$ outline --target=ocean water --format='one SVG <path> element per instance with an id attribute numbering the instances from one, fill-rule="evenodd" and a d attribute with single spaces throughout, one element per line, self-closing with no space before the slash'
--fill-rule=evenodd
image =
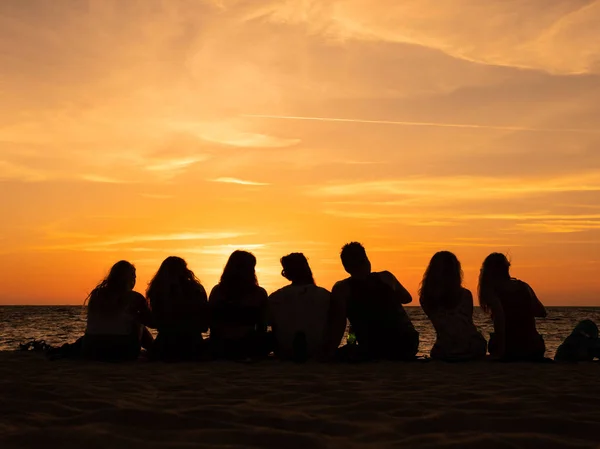
<path id="1" fill-rule="evenodd" d="M 45 340 L 47 344 L 56 345 L 73 341 L 83 334 L 85 327 L 85 309 L 80 306 L 0 306 L 0 350 L 16 350 L 19 343 L 23 343 L 32 339 Z M 557 347 L 572 330 L 577 323 L 584 319 L 591 319 L 600 325 L 600 307 L 548 307 L 548 318 L 538 320 L 538 330 L 544 337 L 548 351 L 547 356 L 553 357 Z M 420 307 L 407 307 L 406 310 L 420 334 L 420 354 L 428 354 L 435 340 L 435 333 L 431 324 Z M 489 318 L 479 308 L 475 308 L 474 321 L 485 337 L 489 339 L 489 334 L 493 329 Z"/>

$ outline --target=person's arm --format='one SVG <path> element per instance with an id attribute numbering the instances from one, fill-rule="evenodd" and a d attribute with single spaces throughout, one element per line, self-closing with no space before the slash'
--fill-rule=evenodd
<path id="1" fill-rule="evenodd" d="M 260 307 L 259 321 L 257 324 L 257 331 L 260 333 L 266 333 L 268 324 L 268 294 L 264 288 L 259 288 L 259 292 L 257 293 L 258 297 L 259 309 Z"/>
<path id="2" fill-rule="evenodd" d="M 211 333 L 213 333 L 213 329 L 217 324 L 218 318 L 218 314 L 216 310 L 218 306 L 220 299 L 219 288 L 216 284 L 212 289 L 208 298 L 208 320 Z"/>
<path id="3" fill-rule="evenodd" d="M 155 326 L 152 313 L 148 305 L 146 298 L 138 292 L 132 292 L 134 301 L 137 318 L 139 323 L 147 327 L 155 328 Z"/>
<path id="4" fill-rule="evenodd" d="M 532 305 L 533 313 L 535 317 L 545 318 L 547 316 L 547 312 L 544 306 L 541 302 L 537 297 L 533 289 L 527 284 L 526 285 L 528 290 L 531 296 L 532 300 Z"/>
<path id="5" fill-rule="evenodd" d="M 465 288 L 463 290 L 463 295 L 465 295 L 468 306 L 469 316 L 473 317 L 474 307 L 474 303 L 473 296 L 470 290 L 469 290 Z"/>
<path id="6" fill-rule="evenodd" d="M 380 279 L 392 288 L 398 301 L 402 304 L 408 304 L 412 302 L 412 297 L 406 289 L 397 279 L 390 271 L 384 271 L 379 273 Z"/>
<path id="7" fill-rule="evenodd" d="M 501 358 L 504 356 L 506 347 L 505 342 L 505 316 L 503 308 L 499 298 L 495 294 L 491 293 L 489 300 L 489 304 L 494 327 L 494 331 L 497 345 L 495 357 Z"/>
<path id="8" fill-rule="evenodd" d="M 274 320 L 275 322 L 275 315 L 274 311 L 277 306 L 276 306 L 278 299 L 277 300 L 278 295 L 278 291 L 271 293 L 268 298 L 267 307 L 267 325 L 271 327 L 273 330 L 274 324 L 275 326 Z"/>
<path id="9" fill-rule="evenodd" d="M 195 297 L 193 303 L 195 306 L 194 312 L 196 313 L 199 324 L 200 330 L 203 333 L 208 331 L 209 325 L 209 313 L 208 300 L 206 291 L 202 285 L 199 286 L 195 293 Z"/>
<path id="10" fill-rule="evenodd" d="M 338 282 L 334 286 L 330 295 L 330 299 L 327 323 L 324 334 L 324 342 L 323 347 L 325 358 L 331 357 L 339 346 L 345 332 L 347 326 L 346 305 L 347 294 L 346 287 L 342 282 Z"/>

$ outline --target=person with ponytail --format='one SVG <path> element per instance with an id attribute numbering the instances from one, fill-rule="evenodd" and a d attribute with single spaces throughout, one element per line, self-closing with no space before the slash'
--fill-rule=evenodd
<path id="1" fill-rule="evenodd" d="M 482 310 L 491 316 L 494 327 L 494 332 L 491 336 L 489 344 L 489 352 L 495 358 L 507 361 L 544 361 L 545 343 L 542 336 L 538 332 L 536 326 L 536 317 L 544 318 L 547 314 L 545 309 L 533 290 L 528 284 L 510 276 L 510 263 L 504 254 L 492 253 L 484 260 L 480 272 L 478 291 L 479 300 Z"/>

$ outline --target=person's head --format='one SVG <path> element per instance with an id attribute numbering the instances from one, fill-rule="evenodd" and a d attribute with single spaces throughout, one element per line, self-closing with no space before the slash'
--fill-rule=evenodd
<path id="1" fill-rule="evenodd" d="M 258 285 L 255 269 L 256 265 L 256 257 L 250 252 L 239 250 L 235 250 L 230 256 L 224 268 L 219 285 L 227 290 L 234 291 L 246 291 Z"/>
<path id="2" fill-rule="evenodd" d="M 502 283 L 511 279 L 510 272 L 510 263 L 508 259 L 504 254 L 498 253 L 491 253 L 483 262 L 480 272 L 478 288 L 478 293 L 480 305 L 484 311 L 490 312 L 489 297 Z"/>
<path id="3" fill-rule="evenodd" d="M 175 288 L 180 292 L 184 284 L 191 284 L 200 285 L 200 282 L 192 271 L 188 268 L 187 263 L 184 259 L 174 256 L 169 256 L 161 264 L 158 270 L 148 285 L 147 294 L 148 299 L 152 302 L 165 295 L 172 295 Z"/>
<path id="4" fill-rule="evenodd" d="M 294 284 L 315 284 L 314 278 L 308 262 L 305 256 L 301 253 L 291 253 L 281 258 L 281 264 L 283 269 L 281 275 Z"/>
<path id="5" fill-rule="evenodd" d="M 358 277 L 356 278 L 365 277 L 371 273 L 371 264 L 368 258 L 364 247 L 359 242 L 350 242 L 343 246 L 340 256 L 345 271 L 353 277 Z"/>
<path id="6" fill-rule="evenodd" d="M 136 270 L 133 264 L 125 260 L 121 260 L 113 265 L 108 274 L 92 291 L 86 300 L 91 304 L 93 299 L 102 295 L 104 297 L 115 297 L 122 293 L 133 290 L 136 283 Z"/>
<path id="7" fill-rule="evenodd" d="M 161 264 L 155 276 L 154 275 L 153 281 L 158 279 L 171 282 L 172 283 L 179 282 L 182 280 L 196 279 L 192 271 L 188 268 L 187 263 L 184 259 L 176 256 L 168 256 Z"/>
<path id="8" fill-rule="evenodd" d="M 573 334 L 585 337 L 586 339 L 597 340 L 599 336 L 599 332 L 598 327 L 592 320 L 587 319 L 582 321 L 577 325 L 572 333 Z"/>
<path id="9" fill-rule="evenodd" d="M 462 288 L 463 272 L 458 258 L 452 253 L 448 251 L 439 251 L 432 257 L 423 277 L 420 290 L 420 300 L 422 305 L 435 308 L 436 307 L 451 308 L 455 306 L 460 299 L 460 295 L 462 295 Z"/>

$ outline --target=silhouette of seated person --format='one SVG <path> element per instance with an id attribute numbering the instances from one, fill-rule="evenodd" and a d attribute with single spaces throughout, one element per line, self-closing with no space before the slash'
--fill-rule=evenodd
<path id="1" fill-rule="evenodd" d="M 116 361 L 133 360 L 138 357 L 142 346 L 148 350 L 152 344 L 152 336 L 144 326 L 151 323 L 151 314 L 144 296 L 137 292 L 133 291 L 136 281 L 136 271 L 134 266 L 126 261 L 119 261 L 111 269 L 108 275 L 89 295 L 86 331 L 84 337 L 80 340 L 82 353 L 84 357 L 97 360 Z"/>
<path id="2" fill-rule="evenodd" d="M 239 250 L 232 253 L 227 262 L 218 285 L 213 288 L 209 298 L 210 320 L 210 335 L 211 349 L 215 358 L 238 359 L 254 359 L 267 356 L 270 352 L 268 347 L 266 334 L 267 326 L 267 308 L 268 296 L 265 290 L 258 285 L 255 271 L 256 259 L 254 255 L 248 252 Z"/>
<path id="3" fill-rule="evenodd" d="M 487 350 L 487 343 L 484 337 L 477 329 L 473 322 L 473 297 L 470 291 L 462 286 L 463 274 L 460 262 L 453 253 L 446 251 L 440 251 L 433 256 L 423 277 L 420 290 L 420 303 L 423 310 L 431 321 L 436 332 L 436 340 L 430 352 L 431 358 L 451 362 L 478 359 L 485 357 Z"/>
<path id="4" fill-rule="evenodd" d="M 206 291 L 192 271 L 188 267 L 186 261 L 182 258 L 171 256 L 164 260 L 149 285 L 147 292 L 147 297 L 151 305 L 154 324 L 158 331 L 152 353 L 153 358 L 167 361 L 190 360 L 202 359 L 208 353 L 202 334 L 208 331 L 209 311 Z"/>
<path id="5" fill-rule="evenodd" d="M 361 243 L 353 242 L 345 245 L 341 252 L 341 259 L 344 269 L 351 275 L 347 279 L 337 282 L 332 290 L 328 332 L 325 343 L 327 353 L 339 359 L 362 360 L 374 359 L 407 360 L 414 359 L 418 350 L 419 336 L 402 305 L 412 302 L 411 295 L 389 271 L 371 272 L 371 264 Z M 348 319 L 355 334 L 357 345 L 348 345 L 336 350 L 345 331 L 347 323 Z"/>
<path id="6" fill-rule="evenodd" d="M 572 332 L 557 349 L 554 360 L 560 362 L 587 362 L 592 361 L 596 358 L 600 358 L 600 343 L 598 326 L 592 320 L 583 320 L 576 326 Z"/>
<path id="7" fill-rule="evenodd" d="M 494 358 L 508 361 L 544 361 L 545 343 L 543 338 L 538 332 L 536 326 L 536 317 L 546 317 L 546 310 L 532 289 L 527 283 L 511 277 L 509 272 L 510 263 L 504 254 L 492 253 L 484 261 L 481 268 L 479 282 L 479 299 L 482 310 L 491 315 L 495 332 L 491 335 L 488 348 L 490 353 Z"/>
<path id="8" fill-rule="evenodd" d="M 302 253 L 292 253 L 280 259 L 283 268 L 281 275 L 292 283 L 269 295 L 269 322 L 273 332 L 275 344 L 275 355 L 280 358 L 302 362 L 310 358 L 320 358 L 323 347 L 324 332 L 327 321 L 330 302 L 330 293 L 325 289 L 316 285 L 308 261 Z"/>

